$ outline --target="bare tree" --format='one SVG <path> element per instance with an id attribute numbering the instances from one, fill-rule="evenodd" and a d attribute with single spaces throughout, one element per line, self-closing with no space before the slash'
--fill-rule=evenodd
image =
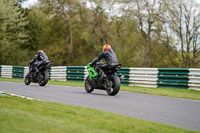
<path id="1" fill-rule="evenodd" d="M 144 66 L 148 67 L 150 63 L 150 58 L 149 56 L 151 52 L 151 46 L 152 34 L 155 30 L 156 29 L 155 24 L 158 18 L 159 18 L 159 14 L 161 13 L 162 5 L 163 4 L 159 1 L 155 0 L 133 0 L 135 1 L 130 0 L 130 1 L 128 0 L 127 4 L 129 5 L 129 9 L 131 14 L 132 14 L 132 18 L 136 20 L 138 23 L 138 28 L 142 35 L 145 41 L 144 48 Z"/>
<path id="2" fill-rule="evenodd" d="M 92 17 L 91 18 L 88 22 L 90 24 L 90 28 L 92 32 L 96 39 L 95 43 L 100 45 L 110 42 L 108 41 L 112 39 L 111 37 L 111 34 L 109 34 L 111 30 L 112 29 L 110 29 L 114 19 L 113 12 L 113 10 L 112 9 L 115 2 L 112 0 L 89 0 L 90 4 L 91 4 L 90 9 L 90 13 Z"/>
<path id="3" fill-rule="evenodd" d="M 176 0 L 178 1 L 169 1 L 168 12 L 168 16 L 166 13 L 166 19 L 169 23 L 170 27 L 173 31 L 177 37 L 177 44 L 179 45 L 176 47 L 180 49 L 183 63 L 183 67 L 187 67 L 186 68 L 193 66 L 191 65 L 200 61 L 196 58 L 199 56 L 200 48 L 198 39 L 200 35 L 200 12 L 194 1 Z"/>

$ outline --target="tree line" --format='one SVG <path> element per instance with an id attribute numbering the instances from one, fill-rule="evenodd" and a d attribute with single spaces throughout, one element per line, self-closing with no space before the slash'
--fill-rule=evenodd
<path id="1" fill-rule="evenodd" d="M 55 65 L 85 65 L 101 53 L 103 44 L 110 44 L 115 52 L 122 66 L 141 67 L 185 68 L 194 67 L 199 67 L 200 57 L 200 12 L 198 3 L 194 0 L 106 0 L 39 0 L 38 4 L 27 8 L 22 8 L 21 3 L 25 0 L 0 0 L 0 64 L 19 65 L 27 65 L 28 61 L 32 59 L 38 50 L 41 49 L 48 55 L 50 61 L 54 62 Z"/>

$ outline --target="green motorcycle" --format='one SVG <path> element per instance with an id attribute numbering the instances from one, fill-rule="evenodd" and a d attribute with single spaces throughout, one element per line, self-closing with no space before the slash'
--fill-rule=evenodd
<path id="1" fill-rule="evenodd" d="M 120 85 L 121 81 L 124 77 L 119 78 L 116 74 L 117 71 L 120 70 L 121 66 L 121 64 L 114 65 L 103 69 L 104 72 L 107 76 L 105 78 L 101 79 L 99 73 L 95 71 L 95 67 L 97 66 L 99 62 L 98 62 L 93 66 L 91 66 L 90 63 L 87 65 L 88 72 L 89 74 L 85 81 L 85 88 L 86 92 L 90 93 L 95 89 L 97 89 L 106 90 L 107 94 L 112 96 L 116 95 L 119 91 L 120 89 Z"/>

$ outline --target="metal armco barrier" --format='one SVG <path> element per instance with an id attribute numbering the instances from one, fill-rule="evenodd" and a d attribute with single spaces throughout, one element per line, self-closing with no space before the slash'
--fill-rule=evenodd
<path id="1" fill-rule="evenodd" d="M 189 72 L 188 76 L 189 74 L 188 80 L 189 78 L 188 85 L 189 89 L 200 90 L 200 69 L 191 69 L 190 67 Z"/>
<path id="2" fill-rule="evenodd" d="M 66 70 L 66 66 L 55 66 L 51 67 L 51 68 L 49 72 L 50 72 L 50 79 L 53 80 L 59 80 L 66 81 L 66 77 L 67 79 L 66 74 L 67 76 Z"/>
<path id="3" fill-rule="evenodd" d="M 1 64 L 0 66 L 0 78 L 1 76 Z"/>
<path id="4" fill-rule="evenodd" d="M 25 77 L 29 71 L 29 67 L 25 66 L 24 69 L 24 79 Z"/>
<path id="5" fill-rule="evenodd" d="M 123 79 L 121 83 L 124 85 L 129 85 L 129 77 L 130 79 L 129 75 L 130 69 L 128 68 L 123 67 L 117 72 L 117 76 L 121 77 L 123 74 L 125 77 L 124 81 Z"/>
<path id="6" fill-rule="evenodd" d="M 12 78 L 24 78 L 24 67 L 22 66 L 13 66 L 12 73 Z"/>
<path id="7" fill-rule="evenodd" d="M 13 66 L 3 65 L 1 65 L 1 75 L 0 73 L 1 77 L 9 78 L 12 78 L 12 72 Z"/>
<path id="8" fill-rule="evenodd" d="M 70 81 L 84 81 L 84 77 L 85 73 L 84 75 L 85 69 L 85 67 L 83 66 L 67 66 L 67 80 Z"/>
<path id="9" fill-rule="evenodd" d="M 177 88 L 188 89 L 188 80 L 189 82 L 188 76 L 189 70 L 187 69 L 183 69 L 167 68 L 159 68 L 158 71 L 159 69 L 158 76 L 158 87 L 162 87 L 162 88 L 166 87 L 171 88 Z"/>
<path id="10" fill-rule="evenodd" d="M 129 84 L 131 86 L 136 86 L 147 87 L 151 87 L 156 88 L 157 86 L 157 82 L 158 78 L 157 76 L 158 72 L 158 68 L 130 68 L 130 73 L 129 77 L 130 75 Z"/>
<path id="11" fill-rule="evenodd" d="M 117 76 L 121 77 L 124 74 L 125 78 L 122 82 L 122 84 L 132 86 L 151 87 L 155 88 L 159 87 L 166 88 L 170 88 L 189 89 L 200 90 L 200 69 L 196 69 L 192 68 L 189 69 L 185 68 L 143 68 L 123 67 L 117 72 Z M 75 81 L 84 82 L 84 81 L 88 75 L 87 67 L 85 66 L 53 66 L 48 71 L 50 76 L 50 80 L 71 81 Z M 30 69 L 26 66 L 18 66 L 0 65 L 0 77 L 11 78 L 24 78 Z"/>

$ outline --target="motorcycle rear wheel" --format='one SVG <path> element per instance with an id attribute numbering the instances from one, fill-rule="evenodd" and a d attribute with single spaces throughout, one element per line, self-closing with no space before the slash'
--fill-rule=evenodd
<path id="1" fill-rule="evenodd" d="M 108 89 L 106 89 L 107 94 L 111 96 L 113 96 L 117 94 L 119 92 L 120 88 L 120 80 L 118 76 L 113 76 L 112 81 L 111 79 L 112 84 L 112 87 Z"/>
<path id="2" fill-rule="evenodd" d="M 90 81 L 89 76 L 88 76 L 85 81 L 85 88 L 86 92 L 90 93 L 94 90 L 94 86 L 93 88 L 92 85 L 91 86 Z"/>

